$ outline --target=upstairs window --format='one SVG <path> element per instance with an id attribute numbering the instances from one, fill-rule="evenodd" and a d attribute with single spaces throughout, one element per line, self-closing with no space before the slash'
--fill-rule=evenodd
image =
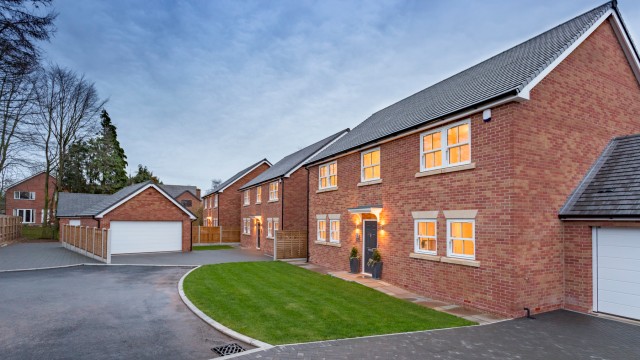
<path id="1" fill-rule="evenodd" d="M 319 168 L 319 189 L 323 189 L 337 187 L 337 162 L 333 162 L 328 164 L 322 165 Z"/>
<path id="2" fill-rule="evenodd" d="M 256 202 L 257 204 L 261 203 L 261 186 L 260 186 L 256 188 Z"/>
<path id="3" fill-rule="evenodd" d="M 215 194 L 214 197 L 214 208 L 217 208 L 218 206 L 218 194 Z"/>
<path id="4" fill-rule="evenodd" d="M 14 199 L 18 200 L 35 200 L 35 192 L 17 191 L 15 191 L 14 194 Z"/>
<path id="5" fill-rule="evenodd" d="M 181 200 L 181 205 L 185 207 L 191 207 L 192 205 L 192 200 L 184 199 L 186 200 Z"/>
<path id="6" fill-rule="evenodd" d="M 243 205 L 245 206 L 250 205 L 250 192 L 251 191 L 248 190 L 244 191 L 244 198 Z"/>
<path id="7" fill-rule="evenodd" d="M 379 148 L 371 150 L 362 153 L 361 158 L 361 178 L 362 182 L 371 181 L 380 179 L 380 149 Z"/>
<path id="8" fill-rule="evenodd" d="M 452 166 L 467 164 L 471 161 L 470 154 L 471 150 L 470 145 L 471 138 L 470 129 L 470 121 L 455 124 L 422 134 L 421 139 L 421 171 L 427 171 Z"/>
<path id="9" fill-rule="evenodd" d="M 269 201 L 277 201 L 278 199 L 278 183 L 277 181 L 269 184 Z"/>

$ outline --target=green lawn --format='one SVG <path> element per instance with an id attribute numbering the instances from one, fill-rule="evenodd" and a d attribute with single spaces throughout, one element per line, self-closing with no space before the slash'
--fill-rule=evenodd
<path id="1" fill-rule="evenodd" d="M 223 250 L 232 249 L 235 247 L 228 245 L 213 245 L 199 246 L 195 246 L 195 245 L 191 248 L 195 251 L 206 250 Z"/>
<path id="2" fill-rule="evenodd" d="M 281 344 L 343 338 L 471 325 L 470 321 L 420 306 L 407 301 L 394 298 L 362 285 L 309 271 L 283 262 L 250 262 L 246 263 L 233 263 L 204 266 L 194 271 L 185 279 L 184 288 L 186 295 L 198 308 L 217 321 L 238 332 L 271 344 Z"/>
<path id="3" fill-rule="evenodd" d="M 30 226 L 22 226 L 22 237 L 32 240 L 43 239 L 57 239 L 57 234 L 52 227 Z"/>

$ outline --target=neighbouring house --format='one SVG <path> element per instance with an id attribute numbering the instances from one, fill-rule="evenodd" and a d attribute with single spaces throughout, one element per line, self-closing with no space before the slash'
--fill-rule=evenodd
<path id="1" fill-rule="evenodd" d="M 33 225 L 42 225 L 44 221 L 45 207 L 45 183 L 47 180 L 47 176 L 45 172 L 39 172 L 8 187 L 5 194 L 5 214 L 10 215 L 19 216 L 22 220 L 22 224 Z M 50 209 L 54 208 L 53 207 L 56 179 L 52 176 L 48 176 L 49 188 Z M 49 209 L 49 219 L 54 218 Z"/>
<path id="2" fill-rule="evenodd" d="M 218 226 L 236 229 L 240 228 L 241 220 L 242 194 L 238 192 L 240 186 L 259 175 L 271 167 L 273 165 L 265 158 L 244 169 L 218 185 L 203 197 L 204 205 L 204 210 L 203 214 L 205 226 Z"/>
<path id="3" fill-rule="evenodd" d="M 374 248 L 380 249 L 383 263 L 383 280 L 421 295 L 507 316 L 523 316 L 525 307 L 536 313 L 564 308 L 586 312 L 601 311 L 639 319 L 640 230 L 631 227 L 638 225 L 638 138 L 620 138 L 607 145 L 615 137 L 638 133 L 640 128 L 640 62 L 615 3 L 611 1 L 379 111 L 309 161 L 309 261 L 336 270 L 349 270 L 349 250 L 355 246 L 362 254 L 361 272 L 370 273 L 368 261 Z M 633 186 L 617 182 L 615 177 L 633 171 Z M 603 166 L 597 170 L 589 170 L 606 147 Z M 589 220 L 578 206 L 583 202 L 596 216 Z M 565 203 L 577 186 L 579 190 Z M 607 153 L 623 153 L 630 158 Z M 615 262 L 625 269 L 610 266 Z"/>
<path id="4" fill-rule="evenodd" d="M 191 251 L 191 223 L 197 217 L 159 185 L 148 181 L 126 187 L 111 195 L 104 195 L 73 193 L 59 193 L 57 216 L 61 225 L 77 225 L 111 229 L 111 254 L 162 252 L 177 251 Z"/>
<path id="5" fill-rule="evenodd" d="M 170 185 L 160 184 L 159 186 L 175 199 L 179 202 L 186 208 L 194 211 L 202 206 L 201 190 L 195 186 L 183 185 Z"/>
<path id="6" fill-rule="evenodd" d="M 273 242 L 276 230 L 288 230 L 307 231 L 307 213 L 308 173 L 303 166 L 305 162 L 347 133 L 350 129 L 345 129 L 287 156 L 256 177 L 245 183 L 239 188 L 242 198 L 241 214 L 242 224 L 241 247 L 260 249 L 264 254 L 273 255 Z"/>

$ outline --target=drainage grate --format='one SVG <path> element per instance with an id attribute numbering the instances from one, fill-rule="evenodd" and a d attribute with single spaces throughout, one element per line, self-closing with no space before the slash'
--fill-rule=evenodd
<path id="1" fill-rule="evenodd" d="M 235 354 L 246 351 L 245 350 L 245 349 L 236 343 L 231 343 L 229 344 L 212 348 L 212 351 L 221 356 L 223 356 Z"/>

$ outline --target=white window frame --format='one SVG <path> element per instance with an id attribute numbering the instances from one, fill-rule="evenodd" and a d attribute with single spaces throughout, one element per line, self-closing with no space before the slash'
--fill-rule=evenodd
<path id="1" fill-rule="evenodd" d="M 476 240 L 476 226 L 475 219 L 447 219 L 447 257 L 453 258 L 457 258 L 471 260 L 475 260 L 477 251 Z M 451 224 L 456 222 L 471 223 L 472 225 L 472 238 L 456 238 L 456 240 L 472 240 L 474 247 L 474 254 L 473 256 L 461 254 L 453 254 L 453 240 L 451 233 Z"/>
<path id="2" fill-rule="evenodd" d="M 277 201 L 278 199 L 279 184 L 278 181 L 274 181 L 274 182 L 269 183 L 269 201 Z"/>
<path id="3" fill-rule="evenodd" d="M 251 235 L 251 218 L 244 218 L 243 221 L 243 234 L 246 235 Z"/>
<path id="4" fill-rule="evenodd" d="M 317 241 L 327 242 L 327 219 L 325 218 L 323 219 L 317 219 Z M 321 222 L 323 225 L 323 227 L 322 232 L 321 230 Z M 324 237 L 321 237 L 321 232 L 323 233 L 324 233 Z"/>
<path id="5" fill-rule="evenodd" d="M 440 128 L 432 129 L 421 134 L 420 139 L 420 171 L 423 172 L 445 168 L 469 164 L 471 163 L 472 153 L 472 145 L 471 122 L 469 118 Z M 447 133 L 449 129 L 465 124 L 469 125 L 469 138 L 468 142 L 460 143 L 450 146 L 448 139 Z M 452 164 L 449 163 L 449 151 L 451 147 L 457 147 L 465 144 L 469 144 L 469 160 L 464 162 L 460 162 Z M 439 150 L 441 151 L 442 159 L 442 165 L 438 167 L 425 168 L 425 164 L 424 155 Z M 438 149 L 434 149 L 427 151 L 424 150 L 424 137 L 434 134 L 435 133 L 441 133 L 441 147 Z"/>
<path id="6" fill-rule="evenodd" d="M 218 194 L 215 194 L 213 199 L 214 203 L 214 206 L 212 207 L 217 208 L 218 206 Z"/>
<path id="7" fill-rule="evenodd" d="M 437 255 L 438 237 L 438 228 L 437 219 L 431 218 L 424 218 L 420 219 L 414 219 L 414 252 L 417 253 L 433 255 Z M 435 226 L 435 236 L 418 236 L 419 222 L 427 223 L 433 223 Z M 435 245 L 436 251 L 425 250 L 420 248 L 420 242 L 419 237 L 424 237 L 433 238 L 435 241 Z"/>
<path id="8" fill-rule="evenodd" d="M 361 152 L 361 182 L 369 182 L 379 180 L 381 179 L 381 155 L 380 147 L 375 148 L 371 149 Z M 379 163 L 375 164 L 372 163 L 369 167 L 379 166 L 380 168 L 380 176 L 376 178 L 366 179 L 365 178 L 364 155 L 377 151 L 380 152 L 380 154 Z"/>
<path id="9" fill-rule="evenodd" d="M 243 196 L 243 205 L 246 206 L 250 205 L 250 190 L 245 190 Z"/>
<path id="10" fill-rule="evenodd" d="M 273 218 L 273 234 L 275 239 L 276 231 L 279 230 L 279 218 Z"/>
<path id="11" fill-rule="evenodd" d="M 35 209 L 14 209 L 14 216 L 19 216 L 21 219 L 21 223 L 28 224 L 34 224 L 35 222 L 35 217 L 36 213 Z M 25 215 L 27 211 L 31 213 L 30 222 L 24 221 L 25 217 Z M 23 215 L 19 215 L 19 211 L 23 211 Z"/>
<path id="12" fill-rule="evenodd" d="M 218 225 L 219 221 L 218 218 L 213 218 L 212 222 L 212 226 L 216 227 L 220 226 Z"/>
<path id="13" fill-rule="evenodd" d="M 274 237 L 273 228 L 273 220 L 272 218 L 268 218 L 267 221 L 267 238 L 272 238 Z"/>
<path id="14" fill-rule="evenodd" d="M 261 202 L 261 188 L 263 187 L 259 186 L 256 189 L 256 204 L 260 204 Z"/>
<path id="15" fill-rule="evenodd" d="M 35 200 L 36 198 L 36 194 L 35 192 L 25 191 L 14 191 L 14 200 Z M 27 193 L 29 194 L 29 198 L 28 199 L 24 199 L 20 198 L 20 193 Z"/>
<path id="16" fill-rule="evenodd" d="M 337 161 L 333 161 L 319 166 L 318 171 L 318 189 L 327 189 L 336 188 L 338 183 L 337 165 Z M 331 186 L 331 176 L 335 176 L 336 184 Z M 331 170 L 331 165 L 335 165 L 335 173 L 331 175 L 330 168 Z M 326 168 L 326 176 L 321 176 L 323 168 Z M 326 179 L 327 186 L 322 186 L 322 179 Z"/>
<path id="17" fill-rule="evenodd" d="M 340 221 L 341 220 L 338 219 L 334 220 L 329 220 L 329 241 L 333 243 L 340 243 Z M 334 231 L 332 226 L 334 223 L 338 223 L 338 227 L 337 231 Z M 337 233 L 337 240 L 333 235 Z"/>

